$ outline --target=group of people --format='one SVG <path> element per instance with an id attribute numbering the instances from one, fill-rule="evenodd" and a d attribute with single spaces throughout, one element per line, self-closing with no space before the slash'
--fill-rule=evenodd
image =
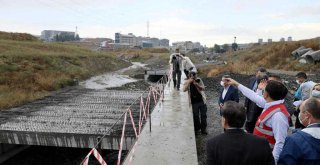
<path id="1" fill-rule="evenodd" d="M 172 79 L 174 84 L 174 89 L 179 90 L 180 90 L 181 77 L 182 71 L 183 70 L 186 76 L 186 80 L 183 87 L 183 91 L 188 91 L 190 95 L 190 99 L 192 107 L 193 112 L 194 126 L 196 135 L 197 134 L 203 134 L 207 135 L 208 133 L 206 129 L 207 125 L 207 112 L 206 97 L 204 91 L 205 87 L 203 81 L 198 77 L 197 76 L 197 70 L 195 66 L 190 59 L 184 54 L 179 52 L 179 48 L 178 50 L 177 48 L 175 53 L 170 55 L 169 65 L 170 63 L 172 67 Z"/>
<path id="2" fill-rule="evenodd" d="M 306 73 L 300 71 L 296 76 L 296 81 L 299 85 L 295 94 L 295 100 L 290 99 L 287 88 L 283 83 L 281 78 L 277 75 L 268 74 L 266 68 L 259 68 L 247 87 L 234 80 L 228 75 L 224 75 L 221 80 L 221 89 L 218 101 L 220 111 L 222 128 L 223 126 L 225 132 L 209 140 L 206 147 L 208 165 L 215 164 L 227 165 L 238 164 L 244 164 L 246 165 L 255 164 L 264 165 L 262 164 L 301 165 L 299 164 L 313 165 L 320 164 L 320 83 L 315 83 L 307 79 Z M 208 134 L 206 129 L 207 125 L 207 112 L 206 99 L 204 91 L 205 87 L 201 79 L 197 77 L 193 63 L 190 67 L 182 67 L 186 69 L 187 80 L 184 82 L 183 91 L 189 91 L 193 113 L 195 134 Z M 180 79 L 174 76 L 181 74 L 181 67 L 180 72 L 175 69 L 175 60 L 172 55 L 170 62 L 173 66 L 173 79 L 175 88 L 179 89 Z M 290 126 L 293 126 L 292 115 L 296 116 L 295 129 L 291 135 L 288 134 Z M 245 104 L 239 104 L 239 91 L 246 97 Z M 181 60 L 184 60 L 185 56 L 181 56 Z"/>
<path id="3" fill-rule="evenodd" d="M 307 80 L 306 74 L 302 71 L 295 76 L 299 87 L 296 94 L 302 100 L 295 102 L 296 110 L 292 109 L 290 105 L 293 101 L 288 98 L 288 90 L 278 75 L 268 75 L 265 68 L 259 68 L 255 77 L 250 80 L 249 88 L 234 80 L 228 76 L 223 76 L 221 83 L 224 87 L 219 99 L 220 113 L 222 117 L 222 125 L 225 131 L 224 133 L 213 138 L 207 142 L 207 164 L 283 164 L 287 165 L 304 164 L 320 164 L 320 85 Z M 288 136 L 289 125 L 292 125 L 291 117 L 293 113 L 297 116 L 297 122 L 301 123 L 304 129 L 300 130 L 295 130 L 292 135 Z M 246 98 L 244 107 L 239 102 L 237 90 L 239 90 Z M 229 92 L 229 96 L 225 95 Z"/>

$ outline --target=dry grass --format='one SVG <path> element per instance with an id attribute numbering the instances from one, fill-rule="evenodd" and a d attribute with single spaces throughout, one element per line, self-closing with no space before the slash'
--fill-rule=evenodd
<path id="1" fill-rule="evenodd" d="M 222 60 L 227 61 L 227 65 L 219 66 L 212 66 L 202 69 L 203 74 L 204 72 L 208 76 L 213 76 L 223 72 L 232 72 L 246 74 L 253 74 L 258 67 L 262 66 L 266 68 L 273 69 L 285 70 L 302 71 L 319 71 L 320 65 L 319 63 L 315 65 L 313 64 L 301 64 L 291 56 L 291 52 L 301 46 L 309 47 L 315 50 L 319 50 L 320 46 L 320 38 L 316 38 L 314 39 L 306 40 L 291 42 L 282 42 L 274 43 L 266 45 L 256 46 L 248 50 L 243 50 L 235 52 L 230 52 L 222 56 Z"/>
<path id="2" fill-rule="evenodd" d="M 128 65 L 128 64 L 117 59 L 113 54 L 105 53 L 98 53 L 71 44 L 57 43 L 46 43 L 26 41 L 0 40 L 0 109 L 4 109 L 19 105 L 42 97 L 53 91 L 69 85 L 73 85 L 73 78 L 84 79 L 96 74 L 108 71 L 113 71 Z"/>
<path id="3" fill-rule="evenodd" d="M 9 33 L 0 31 L 0 39 L 12 40 L 21 41 L 36 41 L 39 40 L 35 37 L 29 34 L 25 33 Z"/>

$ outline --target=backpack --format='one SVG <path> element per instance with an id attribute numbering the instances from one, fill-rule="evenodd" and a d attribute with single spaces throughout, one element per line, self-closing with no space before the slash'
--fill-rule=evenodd
<path id="1" fill-rule="evenodd" d="M 180 66 L 179 59 L 181 57 L 173 56 L 172 58 L 173 70 L 176 71 L 180 70 Z"/>

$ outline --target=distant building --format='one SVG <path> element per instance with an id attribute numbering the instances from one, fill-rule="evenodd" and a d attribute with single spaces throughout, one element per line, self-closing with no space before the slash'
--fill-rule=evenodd
<path id="1" fill-rule="evenodd" d="M 258 39 L 258 42 L 261 46 L 263 43 L 263 39 L 259 38 L 261 39 Z"/>
<path id="2" fill-rule="evenodd" d="M 185 53 L 192 50 L 196 48 L 201 49 L 204 47 L 202 46 L 201 46 L 200 42 L 196 42 L 194 43 L 191 41 L 178 41 L 180 42 L 176 42 L 172 43 L 172 48 L 173 50 L 178 49 L 182 52 L 186 52 Z"/>
<path id="3" fill-rule="evenodd" d="M 292 40 L 292 37 L 290 35 L 287 40 L 289 42 L 293 41 Z"/>
<path id="4" fill-rule="evenodd" d="M 43 30 L 41 33 L 40 39 L 46 41 L 56 41 L 56 36 L 71 36 L 75 37 L 75 32 L 64 31 L 50 30 Z"/>
<path id="5" fill-rule="evenodd" d="M 132 46 L 136 46 L 136 38 L 132 33 L 126 34 L 128 35 L 117 33 L 115 33 L 115 43 L 128 44 Z"/>
<path id="6" fill-rule="evenodd" d="M 268 40 L 268 44 L 272 43 L 272 39 L 268 39 L 267 42 Z"/>
<path id="7" fill-rule="evenodd" d="M 146 41 L 142 41 L 142 47 L 145 48 L 152 48 L 153 46 L 154 45 L 150 42 Z"/>
<path id="8" fill-rule="evenodd" d="M 168 48 L 169 46 L 169 41 L 168 39 L 164 39 L 160 40 L 157 38 L 142 37 L 140 36 L 137 37 L 131 33 L 127 34 L 128 35 L 117 33 L 115 33 L 115 43 L 120 44 L 129 44 L 131 48 L 132 47 L 138 46 L 141 47 L 163 47 Z"/>
<path id="9" fill-rule="evenodd" d="M 168 48 L 169 46 L 169 40 L 167 39 L 161 39 L 160 42 L 160 47 L 163 47 Z"/>
<path id="10" fill-rule="evenodd" d="M 285 38 L 282 37 L 280 40 L 280 42 L 285 42 Z"/>

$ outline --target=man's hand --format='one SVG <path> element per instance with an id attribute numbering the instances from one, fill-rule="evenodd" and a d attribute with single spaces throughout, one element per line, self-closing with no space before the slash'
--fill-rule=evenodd
<path id="1" fill-rule="evenodd" d="M 223 106 L 222 102 L 221 104 L 220 102 L 219 107 L 222 108 Z"/>
<path id="2" fill-rule="evenodd" d="M 226 78 L 224 79 L 228 85 L 232 85 L 237 87 L 241 84 L 240 83 L 231 78 Z"/>
<path id="3" fill-rule="evenodd" d="M 188 83 L 190 86 L 190 84 L 195 82 L 194 79 L 190 78 L 185 82 Z"/>
<path id="4" fill-rule="evenodd" d="M 265 88 L 267 84 L 267 80 L 266 79 L 262 79 L 264 80 L 261 80 L 258 86 L 258 89 L 262 90 L 265 89 Z"/>

